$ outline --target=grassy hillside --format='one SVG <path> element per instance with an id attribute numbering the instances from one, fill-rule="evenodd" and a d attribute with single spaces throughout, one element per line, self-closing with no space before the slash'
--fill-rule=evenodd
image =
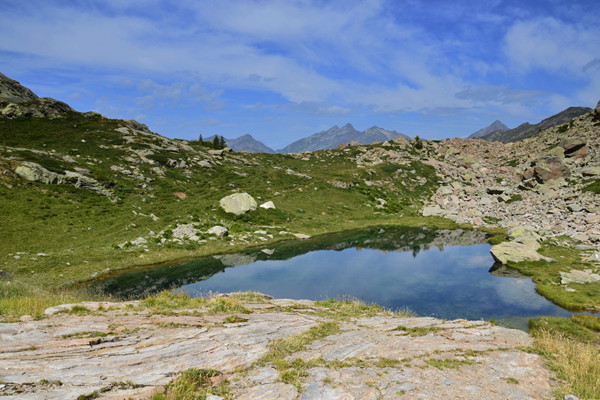
<path id="1" fill-rule="evenodd" d="M 106 119 L 100 116 L 69 112 L 61 119 L 23 117 L 12 119 L 0 119 L 0 204 L 2 216 L 0 234 L 0 268 L 13 276 L 12 287 L 4 292 L 5 299 L 12 294 L 65 287 L 115 269 L 191 256 L 238 250 L 258 243 L 294 239 L 290 233 L 317 234 L 373 225 L 388 224 L 420 225 L 424 223 L 417 211 L 425 200 L 437 189 L 438 181 L 434 168 L 419 161 L 422 151 L 405 144 L 393 143 L 386 148 L 403 152 L 405 159 L 400 163 L 385 162 L 369 167 L 359 167 L 355 158 L 368 151 L 369 147 L 321 151 L 305 155 L 242 154 L 225 152 L 221 155 L 209 154 L 211 147 L 207 144 L 167 139 L 149 131 L 135 122 Z M 45 184 L 24 179 L 14 171 L 25 162 L 33 162 L 58 175 L 72 170 L 95 180 L 110 196 L 71 184 Z M 261 209 L 239 216 L 223 212 L 218 205 L 219 199 L 234 192 L 249 192 L 260 204 L 271 199 L 277 207 L 274 211 Z M 201 241 L 171 241 L 172 230 L 179 224 L 190 224 L 203 231 L 217 224 L 229 228 L 230 236 L 223 238 L 202 235 Z M 448 226 L 449 222 L 434 218 L 428 224 Z M 144 238 L 144 245 L 131 245 L 137 238 Z M 257 229 L 268 233 L 256 234 Z"/>

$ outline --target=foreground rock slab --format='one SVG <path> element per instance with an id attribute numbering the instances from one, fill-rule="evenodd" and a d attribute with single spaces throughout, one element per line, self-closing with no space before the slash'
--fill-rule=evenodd
<path id="1" fill-rule="evenodd" d="M 482 321 L 444 321 L 432 318 L 402 317 L 388 312 L 369 317 L 343 318 L 328 309 L 309 301 L 271 300 L 244 305 L 252 312 L 233 318 L 225 314 L 209 315 L 197 310 L 179 310 L 163 315 L 141 307 L 136 302 L 98 305 L 94 303 L 58 308 L 44 320 L 0 324 L 0 399 L 74 399 L 96 391 L 99 399 L 147 398 L 175 378 L 178 372 L 190 368 L 215 369 L 221 371 L 229 382 L 231 399 L 532 399 L 550 398 L 552 377 L 539 356 L 521 350 L 532 342 L 525 332 L 494 326 Z M 299 334 L 327 322 L 334 322 L 339 328 L 335 333 L 309 343 L 301 350 L 287 356 L 286 360 L 303 359 L 305 368 L 296 382 L 286 383 L 275 364 L 259 360 L 270 351 L 269 345 L 275 340 Z M 80 311 L 85 308 L 96 311 L 75 315 L 72 310 Z"/>

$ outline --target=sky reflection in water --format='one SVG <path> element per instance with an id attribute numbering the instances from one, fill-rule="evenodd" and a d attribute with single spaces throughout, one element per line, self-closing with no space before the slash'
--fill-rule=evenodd
<path id="1" fill-rule="evenodd" d="M 391 309 L 409 308 L 421 316 L 434 316 L 443 318 L 492 319 L 508 319 L 519 320 L 515 325 L 522 325 L 527 317 L 542 315 L 570 315 L 567 311 L 553 304 L 535 292 L 535 286 L 529 278 L 496 277 L 488 271 L 493 264 L 488 243 L 468 246 L 447 246 L 442 250 L 435 247 L 418 253 L 400 252 L 350 248 L 339 251 L 329 250 L 314 251 L 286 260 L 258 261 L 251 264 L 228 269 L 203 281 L 183 286 L 182 289 L 193 295 L 201 295 L 209 292 L 257 291 L 279 298 L 306 299 L 316 300 L 349 296 L 376 303 Z"/>

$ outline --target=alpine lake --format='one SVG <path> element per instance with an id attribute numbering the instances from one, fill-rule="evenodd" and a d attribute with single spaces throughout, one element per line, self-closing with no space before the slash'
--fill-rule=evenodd
<path id="1" fill-rule="evenodd" d="M 184 291 L 193 297 L 241 291 L 255 291 L 279 298 L 319 300 L 353 298 L 394 310 L 411 310 L 417 315 L 448 319 L 493 320 L 502 325 L 527 330 L 528 319 L 540 316 L 570 316 L 570 312 L 554 304 L 537 293 L 531 279 L 515 270 L 494 263 L 485 234 L 477 231 L 457 230 L 436 230 L 388 226 L 330 234 L 300 241 L 286 241 L 264 247 L 257 247 L 241 253 L 219 255 L 128 270 L 100 277 L 91 284 L 95 289 L 121 299 L 135 299 L 167 289 Z"/>

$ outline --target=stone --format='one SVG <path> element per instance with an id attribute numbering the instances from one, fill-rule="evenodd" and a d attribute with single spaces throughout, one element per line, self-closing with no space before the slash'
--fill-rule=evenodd
<path id="1" fill-rule="evenodd" d="M 596 176 L 600 176 L 600 167 L 589 166 L 587 167 L 582 168 L 581 172 L 583 176 L 588 177 Z"/>
<path id="2" fill-rule="evenodd" d="M 486 192 L 491 195 L 498 195 L 503 194 L 506 190 L 506 188 L 504 187 L 494 186 L 486 189 Z"/>
<path id="3" fill-rule="evenodd" d="M 5 281 L 9 281 L 13 279 L 12 275 L 9 273 L 3 270 L 0 270 L 0 281 L 4 280 Z"/>
<path id="4" fill-rule="evenodd" d="M 442 209 L 439 205 L 434 205 L 436 206 L 427 206 L 423 208 L 422 215 L 426 217 L 431 216 L 440 216 L 444 215 L 444 211 Z"/>
<path id="5" fill-rule="evenodd" d="M 515 227 L 508 230 L 508 235 L 511 240 L 515 242 L 524 244 L 535 250 L 538 250 L 540 246 L 540 242 L 543 240 L 541 236 L 533 230 L 523 227 Z"/>
<path id="6" fill-rule="evenodd" d="M 572 269 L 568 272 L 560 272 L 561 282 L 563 285 L 567 284 L 576 283 L 583 284 L 587 283 L 600 282 L 600 274 L 594 273 L 590 270 L 580 270 Z"/>
<path id="7" fill-rule="evenodd" d="M 261 249 L 261 253 L 262 252 L 265 254 L 270 255 L 274 254 L 274 250 L 272 249 Z"/>
<path id="8" fill-rule="evenodd" d="M 185 240 L 183 239 L 194 240 L 199 240 L 198 231 L 193 224 L 178 224 L 172 231 L 174 239 Z"/>
<path id="9" fill-rule="evenodd" d="M 600 101 L 599 101 L 593 113 L 594 113 L 593 121 L 599 121 L 600 119 Z"/>
<path id="10" fill-rule="evenodd" d="M 267 201 L 259 206 L 260 208 L 267 209 L 276 209 L 275 205 L 274 205 L 273 201 Z"/>
<path id="11" fill-rule="evenodd" d="M 60 184 L 65 182 L 65 177 L 63 174 L 59 174 L 50 171 L 38 164 L 33 162 L 24 162 L 15 169 L 15 173 L 27 180 L 41 183 L 46 184 Z"/>
<path id="12" fill-rule="evenodd" d="M 211 155 L 219 156 L 223 156 L 224 152 L 225 152 L 224 149 L 219 149 L 217 150 L 208 150 L 208 153 Z"/>
<path id="13" fill-rule="evenodd" d="M 533 248 L 526 244 L 515 242 L 505 242 L 492 246 L 490 252 L 495 260 L 503 264 L 510 262 L 537 261 L 543 260 L 549 262 L 554 261 L 552 258 L 546 257 L 540 254 Z"/>
<path id="14" fill-rule="evenodd" d="M 351 140 L 348 144 L 348 146 L 352 146 L 350 147 L 356 146 L 360 146 L 360 143 L 357 142 L 353 140 Z"/>
<path id="15" fill-rule="evenodd" d="M 217 225 L 212 227 L 206 231 L 207 234 L 211 234 L 215 235 L 219 237 L 223 237 L 228 235 L 228 229 L 225 227 Z"/>
<path id="16" fill-rule="evenodd" d="M 567 177 L 570 173 L 569 168 L 565 165 L 559 157 L 548 157 L 538 162 L 534 169 L 534 174 L 537 180 L 542 183 L 545 183 L 551 180 Z"/>
<path id="17" fill-rule="evenodd" d="M 219 203 L 221 207 L 225 212 L 234 214 L 239 215 L 252 211 L 256 210 L 257 206 L 257 202 L 252 196 L 247 193 L 236 193 L 222 198 Z"/>
<path id="18" fill-rule="evenodd" d="M 312 238 L 310 237 L 312 236 L 300 233 L 293 233 L 292 235 L 298 239 L 305 240 Z"/>
<path id="19" fill-rule="evenodd" d="M 586 143 L 584 139 L 577 137 L 573 137 L 571 138 L 567 138 L 561 141 L 560 146 L 563 148 L 565 155 L 569 156 L 568 155 L 580 149 L 585 146 L 586 146 Z"/>

